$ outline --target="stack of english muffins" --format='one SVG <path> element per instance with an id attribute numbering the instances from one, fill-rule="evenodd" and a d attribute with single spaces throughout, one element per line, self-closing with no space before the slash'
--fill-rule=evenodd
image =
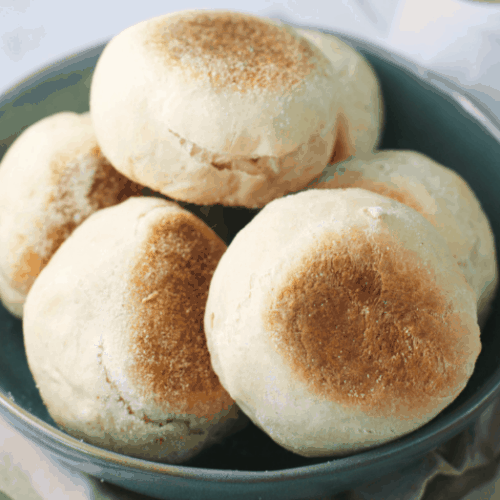
<path id="1" fill-rule="evenodd" d="M 6 308 L 22 320 L 28 364 L 50 415 L 61 428 L 78 439 L 124 454 L 167 463 L 182 463 L 252 423 L 284 448 L 305 457 L 340 456 L 381 444 L 413 431 L 432 419 L 458 396 L 470 378 L 481 349 L 480 326 L 486 321 L 497 286 L 497 262 L 491 227 L 473 191 L 455 172 L 414 151 L 377 151 L 383 124 L 382 98 L 376 75 L 361 55 L 335 37 L 234 11 L 181 11 L 142 22 L 123 31 L 109 42 L 99 59 L 92 79 L 89 114 L 57 113 L 31 126 L 13 143 L 0 164 L 0 297 Z"/>

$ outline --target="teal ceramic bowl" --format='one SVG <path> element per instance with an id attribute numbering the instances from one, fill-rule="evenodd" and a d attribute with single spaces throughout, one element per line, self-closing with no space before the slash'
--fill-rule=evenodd
<path id="1" fill-rule="evenodd" d="M 225 498 L 289 500 L 317 497 L 353 488 L 388 473 L 411 467 L 429 451 L 470 426 L 489 402 L 500 392 L 500 302 L 497 296 L 489 321 L 482 330 L 483 349 L 468 385 L 455 402 L 425 426 L 410 434 L 379 447 L 347 457 L 329 460 L 303 458 L 282 449 L 256 428 L 252 426 L 208 450 L 185 466 L 173 466 L 146 461 L 110 452 L 75 439 L 58 429 L 44 407 L 29 370 L 24 352 L 21 323 L 0 306 L 0 411 L 14 427 L 65 465 L 122 487 L 160 499 L 221 499 Z M 381 148 L 416 150 L 457 171 L 473 188 L 490 220 L 496 237 L 496 246 L 500 249 L 500 123 L 478 102 L 450 83 L 381 49 L 341 37 L 365 55 L 375 70 L 381 82 L 385 103 L 386 119 Z M 45 116 L 64 110 L 80 112 L 88 110 L 89 89 L 92 72 L 103 46 L 98 46 L 81 52 L 48 66 L 17 85 L 0 98 L 0 157 L 22 130 Z M 253 216 L 251 211 L 231 209 L 226 220 L 233 234 Z"/>

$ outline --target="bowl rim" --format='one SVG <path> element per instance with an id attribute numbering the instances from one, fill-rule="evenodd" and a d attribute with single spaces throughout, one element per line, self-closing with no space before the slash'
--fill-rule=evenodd
<path id="1" fill-rule="evenodd" d="M 42 434 L 57 444 L 48 444 L 44 439 L 42 446 L 59 451 L 63 448 L 70 448 L 72 452 L 104 462 L 108 466 L 116 465 L 122 470 L 160 473 L 176 477 L 232 483 L 272 482 L 338 473 L 357 467 L 397 458 L 401 453 L 418 458 L 468 427 L 500 391 L 500 368 L 483 387 L 477 391 L 470 400 L 466 411 L 461 407 L 455 409 L 440 420 L 439 425 L 433 420 L 413 432 L 380 446 L 345 457 L 325 457 L 325 462 L 293 468 L 268 471 L 248 471 L 202 468 L 154 462 L 121 454 L 89 444 L 75 438 L 42 420 L 16 404 L 11 397 L 0 389 L 0 413 L 22 433 L 21 426 L 26 426 L 30 435 Z M 469 118 L 479 123 L 483 129 L 500 143 L 500 120 L 494 115 L 475 97 L 445 77 L 387 49 L 350 35 L 317 27 L 296 25 L 298 28 L 315 30 L 334 35 L 354 48 L 371 54 L 384 61 L 396 66 L 414 78 L 432 87 L 440 94 L 444 94 L 463 109 Z M 54 72 L 60 73 L 63 65 L 69 66 L 100 54 L 109 40 L 69 54 L 42 66 L 0 95 L 0 102 L 4 105 L 13 100 L 25 90 Z"/>

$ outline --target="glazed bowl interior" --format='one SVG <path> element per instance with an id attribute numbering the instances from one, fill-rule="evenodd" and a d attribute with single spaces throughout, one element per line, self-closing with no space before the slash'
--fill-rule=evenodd
<path id="1" fill-rule="evenodd" d="M 427 452 L 467 427 L 500 390 L 500 297 L 496 296 L 489 322 L 482 329 L 482 351 L 467 387 L 453 403 L 428 424 L 408 435 L 379 447 L 352 456 L 328 460 L 324 458 L 307 459 L 283 450 L 253 425 L 204 452 L 184 466 L 171 466 L 119 455 L 72 438 L 57 428 L 43 404 L 28 367 L 24 350 L 21 323 L 0 306 L 0 412 L 21 432 L 65 464 L 129 489 L 158 498 L 223 498 L 237 495 L 243 498 L 302 498 L 341 491 L 360 485 L 390 471 L 410 466 Z M 381 83 L 385 105 L 385 124 L 380 149 L 409 149 L 421 152 L 458 172 L 470 185 L 478 197 L 492 225 L 497 248 L 500 248 L 500 214 L 498 196 L 500 189 L 500 125 L 482 105 L 449 82 L 419 68 L 381 49 L 342 37 L 364 55 L 373 66 Z M 104 46 L 97 46 L 59 61 L 33 75 L 0 97 L 0 158 L 18 135 L 28 126 L 46 116 L 61 111 L 87 112 L 92 71 Z M 227 209 L 225 221 L 232 236 L 255 215 L 255 210 Z"/>

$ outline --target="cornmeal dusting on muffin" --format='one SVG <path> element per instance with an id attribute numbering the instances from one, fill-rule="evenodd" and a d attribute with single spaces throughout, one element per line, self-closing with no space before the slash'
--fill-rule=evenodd
<path id="1" fill-rule="evenodd" d="M 18 291 L 26 294 L 29 290 L 34 280 L 38 275 L 46 264 L 48 259 L 41 259 L 40 257 L 33 247 L 28 247 L 21 256 L 18 261 L 12 277 L 12 281 Z"/>
<path id="2" fill-rule="evenodd" d="M 58 248 L 70 235 L 76 227 L 97 210 L 119 203 L 132 196 L 140 196 L 142 186 L 131 181 L 115 170 L 102 154 L 100 148 L 96 146 L 86 153 L 80 152 L 55 158 L 50 165 L 51 179 L 51 191 L 42 210 L 39 222 L 24 230 L 28 236 L 18 235 L 18 246 L 24 250 L 12 274 L 12 280 L 18 290 L 24 293 L 28 292 L 33 282 Z M 26 247 L 29 238 L 33 243 Z"/>
<path id="3" fill-rule="evenodd" d="M 168 24 L 160 19 L 146 43 L 154 46 L 168 57 L 170 63 L 174 62 L 191 69 L 199 78 L 208 78 L 214 88 L 229 87 L 243 92 L 254 89 L 282 90 L 286 91 L 301 83 L 311 72 L 316 70 L 315 54 L 308 42 L 299 36 L 295 36 L 283 27 L 273 25 L 255 17 L 232 12 L 200 12 Z"/>
<path id="4" fill-rule="evenodd" d="M 298 268 L 292 269 L 283 283 L 272 295 L 270 306 L 264 317 L 266 328 L 273 333 L 276 346 L 301 379 L 305 381 L 314 393 L 343 405 L 356 406 L 365 413 L 378 416 L 399 401 L 414 409 L 413 417 L 423 416 L 436 398 L 449 396 L 449 388 L 455 386 L 461 364 L 457 350 L 458 337 L 467 333 L 459 323 L 458 315 L 451 312 L 451 307 L 433 280 L 433 275 L 413 253 L 392 241 L 390 236 L 379 235 L 369 239 L 356 229 L 341 242 L 334 235 L 327 235 Z"/>
<path id="5" fill-rule="evenodd" d="M 136 361 L 132 370 L 133 376 L 139 379 L 144 390 L 155 395 L 158 404 L 167 403 L 171 412 L 192 414 L 209 418 L 230 406 L 234 402 L 222 387 L 212 368 L 206 343 L 203 322 L 209 285 L 218 262 L 227 246 L 203 223 L 190 214 L 178 213 L 168 214 L 155 224 L 142 246 L 138 262 L 132 270 L 132 285 L 130 301 L 128 307 L 135 318 L 132 323 L 135 334 L 132 347 Z"/>

